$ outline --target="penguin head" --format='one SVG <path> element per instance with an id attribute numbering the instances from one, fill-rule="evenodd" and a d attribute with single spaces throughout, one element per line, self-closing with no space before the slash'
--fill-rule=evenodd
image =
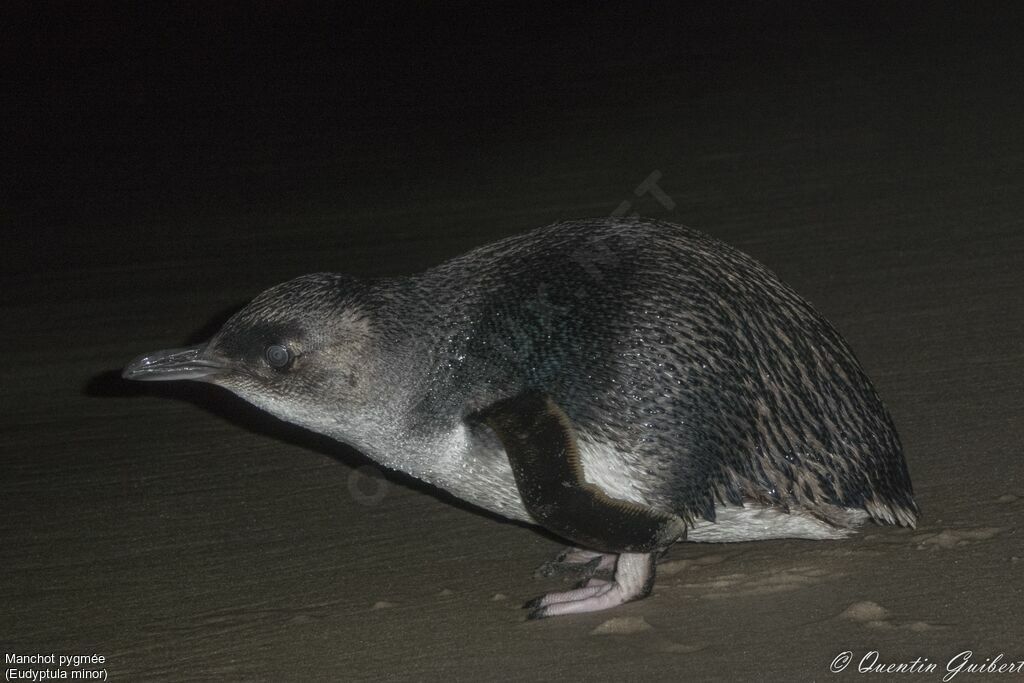
<path id="1" fill-rule="evenodd" d="M 208 342 L 191 347 L 158 351 L 138 357 L 123 370 L 122 377 L 134 380 L 197 380 L 219 385 L 282 419 L 322 429 L 342 412 L 350 414 L 369 401 L 373 393 L 370 380 L 375 364 L 373 324 L 363 297 L 366 287 L 356 280 L 341 275 L 320 273 L 302 276 L 268 289 L 231 317 Z"/>

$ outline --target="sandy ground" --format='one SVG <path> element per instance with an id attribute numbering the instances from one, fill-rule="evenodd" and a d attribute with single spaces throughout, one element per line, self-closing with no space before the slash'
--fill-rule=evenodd
<path id="1" fill-rule="evenodd" d="M 459 87 L 424 100 L 433 108 L 421 116 L 399 116 L 402 97 L 377 101 L 391 116 L 376 117 L 367 104 L 348 129 L 306 118 L 297 132 L 285 126 L 288 102 L 309 83 L 270 101 L 274 114 L 241 118 L 237 135 L 227 134 L 236 109 L 215 112 L 215 133 L 152 100 L 151 74 L 116 73 L 142 92 L 143 103 L 115 116 L 120 99 L 92 119 L 71 109 L 111 91 L 114 81 L 93 70 L 56 76 L 62 98 L 18 99 L 21 115 L 46 102 L 63 109 L 70 131 L 20 142 L 22 166 L 6 170 L 4 222 L 13 238 L 4 259 L 0 537 L 0 649 L 7 654 L 102 654 L 110 680 L 582 679 L 853 680 L 859 663 L 936 665 L 935 672 L 868 677 L 941 681 L 949 660 L 969 649 L 972 663 L 1024 661 L 1022 573 L 1024 339 L 1024 102 L 1014 28 L 977 14 L 942 17 L 923 28 L 910 16 L 883 30 L 812 21 L 784 29 L 778 21 L 754 45 L 718 47 L 709 39 L 681 51 L 580 63 L 572 75 L 516 79 L 518 110 L 483 106 Z M 135 386 L 120 382 L 115 371 L 135 354 L 205 337 L 225 313 L 270 284 L 304 272 L 334 269 L 367 276 L 412 273 L 480 244 L 560 219 L 611 214 L 626 200 L 631 210 L 697 227 L 761 259 L 819 308 L 849 339 L 899 425 L 923 518 L 917 530 L 873 527 L 846 541 L 679 545 L 661 567 L 652 598 L 604 613 L 526 623 L 521 602 L 561 584 L 531 574 L 561 547 L 550 537 L 476 513 L 396 476 L 382 480 L 359 454 L 276 422 L 226 394 L 200 386 Z M 633 190 L 655 171 L 670 203 Z M 1024 673 L 967 673 L 957 680 L 1018 680 Z M 447 97 L 467 107 L 467 119 L 448 125 Z M 844 652 L 852 661 L 841 675 L 829 668 Z"/>

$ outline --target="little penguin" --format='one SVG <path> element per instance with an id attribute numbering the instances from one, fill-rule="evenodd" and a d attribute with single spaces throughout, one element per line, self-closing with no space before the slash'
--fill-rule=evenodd
<path id="1" fill-rule="evenodd" d="M 277 417 L 351 445 L 383 466 L 407 473 L 501 517 L 539 525 L 568 543 L 552 567 L 581 569 L 585 578 L 574 590 L 548 593 L 526 604 L 533 618 L 601 610 L 645 597 L 653 587 L 656 559 L 678 540 L 721 542 L 784 538 L 841 539 L 866 521 L 914 527 L 919 513 L 894 423 L 847 342 L 813 307 L 753 258 L 696 230 L 653 219 L 608 218 L 558 223 L 475 249 L 417 275 L 370 280 L 332 273 L 306 274 L 268 289 L 228 320 L 206 344 L 141 355 L 124 369 L 123 377 L 134 380 L 199 380 L 223 387 Z"/>

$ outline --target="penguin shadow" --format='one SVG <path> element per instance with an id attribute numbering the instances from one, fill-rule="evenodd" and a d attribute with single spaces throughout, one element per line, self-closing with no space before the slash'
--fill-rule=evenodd
<path id="1" fill-rule="evenodd" d="M 92 398 L 109 399 L 117 398 L 158 397 L 190 403 L 236 426 L 263 437 L 299 447 L 328 457 L 353 469 L 369 466 L 373 466 L 388 483 L 413 489 L 461 509 L 495 521 L 536 529 L 530 525 L 505 518 L 465 502 L 441 490 L 402 472 L 383 468 L 356 449 L 326 436 L 284 421 L 257 408 L 223 388 L 202 382 L 187 381 L 171 382 L 142 382 L 126 380 L 121 375 L 121 368 L 100 371 L 88 379 L 81 387 L 81 394 Z M 244 303 L 223 309 L 178 345 L 188 346 L 204 342 L 212 337 L 232 315 L 243 307 Z M 557 537 L 541 530 L 542 534 L 558 541 Z M 144 352 L 148 349 L 138 349 L 134 353 Z M 125 359 L 126 365 L 130 358 L 130 353 Z"/>

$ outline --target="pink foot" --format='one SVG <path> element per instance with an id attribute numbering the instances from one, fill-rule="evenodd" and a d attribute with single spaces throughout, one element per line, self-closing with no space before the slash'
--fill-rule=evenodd
<path id="1" fill-rule="evenodd" d="M 549 593 L 526 604 L 525 607 L 531 610 L 528 618 L 534 619 L 566 614 L 599 611 L 646 597 L 650 592 L 654 582 L 654 553 L 623 553 L 617 556 L 614 579 L 610 581 L 591 579 L 582 586 L 570 591 Z"/>

